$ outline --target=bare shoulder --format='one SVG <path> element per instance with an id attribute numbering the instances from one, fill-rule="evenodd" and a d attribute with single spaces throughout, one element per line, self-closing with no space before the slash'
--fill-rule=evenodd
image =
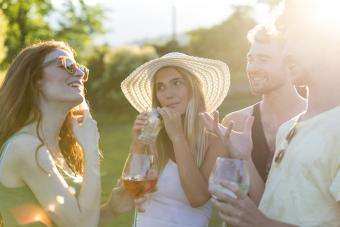
<path id="1" fill-rule="evenodd" d="M 31 153 L 31 151 L 35 150 L 41 143 L 38 138 L 32 135 L 28 134 L 21 134 L 11 138 L 8 144 L 6 153 L 10 154 L 13 156 L 20 156 L 24 155 L 26 157 L 27 154 Z"/>
<path id="2" fill-rule="evenodd" d="M 33 168 L 37 167 L 37 158 L 41 159 L 48 158 L 49 156 L 48 152 L 39 152 L 44 150 L 47 151 L 46 147 L 43 146 L 41 142 L 36 136 L 28 134 L 23 134 L 12 137 L 7 147 L 3 158 L 4 164 L 7 168 L 14 167 L 17 171 L 21 168 L 30 167 L 28 168 Z M 37 154 L 38 150 L 39 151 L 38 156 Z"/>
<path id="3" fill-rule="evenodd" d="M 244 124 L 247 118 L 252 115 L 254 104 L 243 109 L 236 111 L 232 112 L 228 114 L 223 118 L 222 123 L 225 126 L 227 126 L 230 121 L 233 121 L 234 123 L 234 129 L 238 131 L 243 130 Z"/>

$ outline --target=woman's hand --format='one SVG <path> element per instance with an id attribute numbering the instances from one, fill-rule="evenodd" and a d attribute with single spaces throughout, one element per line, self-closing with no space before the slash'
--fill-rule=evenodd
<path id="1" fill-rule="evenodd" d="M 157 110 L 162 117 L 165 129 L 170 140 L 173 142 L 177 141 L 179 139 L 185 138 L 182 121 L 180 113 L 172 109 L 166 107 L 162 108 L 157 107 Z"/>
<path id="2" fill-rule="evenodd" d="M 142 141 L 138 138 L 140 134 L 142 129 L 148 124 L 148 113 L 146 112 L 140 112 L 142 113 L 138 114 L 134 122 L 134 124 L 132 128 L 132 142 L 133 150 L 140 151 L 142 151 L 145 145 Z"/>
<path id="3" fill-rule="evenodd" d="M 84 148 L 91 148 L 89 149 L 84 149 L 84 151 L 87 150 L 93 150 L 93 149 L 97 150 L 98 148 L 99 138 L 99 134 L 97 126 L 97 122 L 93 119 L 88 109 L 81 110 L 81 114 L 79 114 L 79 111 L 75 112 L 72 117 L 72 126 L 73 132 L 76 138 L 78 143 Z"/>
<path id="4" fill-rule="evenodd" d="M 111 212 L 113 215 L 117 215 L 130 211 L 135 208 L 136 208 L 138 212 L 144 212 L 143 204 L 147 199 L 147 195 L 144 196 L 136 199 L 127 192 L 120 181 L 119 181 L 117 186 L 113 188 L 110 198 L 108 202 L 110 205 Z"/>
<path id="5" fill-rule="evenodd" d="M 213 133 L 221 139 L 223 143 L 229 151 L 232 158 L 242 159 L 247 160 L 251 160 L 251 154 L 253 146 L 251 135 L 251 131 L 254 118 L 253 116 L 248 117 L 245 124 L 244 130 L 243 132 L 239 132 L 232 130 L 233 126 L 232 120 L 227 127 L 225 127 L 219 123 L 219 115 L 218 111 L 214 111 L 213 116 L 206 112 L 199 114 L 202 121 L 207 130 Z"/>

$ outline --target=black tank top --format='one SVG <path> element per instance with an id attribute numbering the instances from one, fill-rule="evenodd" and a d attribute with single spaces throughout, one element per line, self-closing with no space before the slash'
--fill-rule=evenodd
<path id="1" fill-rule="evenodd" d="M 262 179 L 263 179 L 265 183 L 270 169 L 273 157 L 273 153 L 271 152 L 267 143 L 263 129 L 260 110 L 260 103 L 258 103 L 254 105 L 253 110 L 254 122 L 252 128 L 252 136 L 253 146 L 252 155 L 252 159 Z"/>

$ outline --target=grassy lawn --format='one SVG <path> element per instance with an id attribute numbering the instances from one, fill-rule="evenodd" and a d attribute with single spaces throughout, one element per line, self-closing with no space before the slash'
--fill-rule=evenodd
<path id="1" fill-rule="evenodd" d="M 98 122 L 98 125 L 101 136 L 101 146 L 103 154 L 102 167 L 101 171 L 102 177 L 102 201 L 106 200 L 112 188 L 116 183 L 120 176 L 128 150 L 131 137 L 131 133 L 130 130 L 134 119 L 123 116 L 116 116 L 113 112 L 112 114 L 106 113 L 94 113 L 95 117 Z M 247 96 L 235 96 L 228 97 L 220 108 L 221 116 L 223 116 L 227 113 L 244 107 L 256 101 L 258 99 Z M 133 218 L 133 212 L 115 218 L 108 226 L 123 227 L 127 227 L 132 226 Z M 210 222 L 210 227 L 220 227 L 221 223 L 215 210 Z"/>

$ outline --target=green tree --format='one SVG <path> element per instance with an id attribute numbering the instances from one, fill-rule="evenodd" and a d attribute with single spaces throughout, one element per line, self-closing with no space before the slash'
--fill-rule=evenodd
<path id="1" fill-rule="evenodd" d="M 225 21 L 220 24 L 210 28 L 198 29 L 189 32 L 189 37 L 188 52 L 193 55 L 215 59 L 218 59 L 226 62 L 230 68 L 233 75 L 237 75 L 244 71 L 246 60 L 246 54 L 248 50 L 248 42 L 246 38 L 247 32 L 256 24 L 252 16 L 252 9 L 247 6 L 236 6 L 233 14 Z"/>
<path id="2" fill-rule="evenodd" d="M 0 65 L 1 64 L 6 55 L 7 49 L 4 44 L 5 40 L 5 36 L 7 28 L 7 22 L 1 10 L 0 11 L 0 46 Z M 0 67 L 0 84 L 2 83 L 4 76 L 4 72 L 2 71 L 1 70 L 2 67 Z"/>
<path id="3" fill-rule="evenodd" d="M 107 45 L 102 45 L 104 46 L 98 46 L 91 49 L 91 54 L 85 57 L 86 66 L 89 68 L 90 72 L 89 80 L 85 83 L 86 89 L 86 95 L 91 104 L 95 105 L 95 106 L 99 106 L 101 105 L 96 104 L 97 98 L 100 99 L 100 97 L 97 97 L 98 91 L 99 88 L 100 90 L 100 81 L 105 72 L 106 66 L 105 57 L 107 53 L 110 49 Z"/>
<path id="4" fill-rule="evenodd" d="M 152 44 L 156 50 L 158 55 L 161 56 L 170 52 L 185 52 L 185 47 L 181 46 L 176 40 L 171 40 L 163 44 Z"/>
<path id="5" fill-rule="evenodd" d="M 55 39 L 60 40 L 66 40 L 71 46 L 77 50 L 82 50 L 82 53 L 87 54 L 83 52 L 87 49 L 84 47 L 90 47 L 92 39 L 91 35 L 103 34 L 104 30 L 102 22 L 103 22 L 105 18 L 104 9 L 99 5 L 89 6 L 85 4 L 83 0 L 78 0 L 78 2 L 72 1 L 65 1 L 62 8 L 57 14 L 58 18 L 58 22 L 56 28 L 54 28 L 55 33 L 54 35 Z"/>
<path id="6" fill-rule="evenodd" d="M 32 43 L 40 40 L 55 39 L 66 41 L 77 50 L 85 50 L 91 39 L 91 35 L 103 32 L 102 22 L 104 13 L 104 10 L 98 6 L 87 6 L 83 0 L 72 1 L 68 0 L 64 2 L 62 9 L 58 9 L 54 8 L 50 0 L 0 0 L 0 8 L 3 12 L 8 22 L 8 29 L 6 33 L 6 39 L 5 44 L 9 50 L 4 63 L 8 64 L 19 51 L 24 47 Z"/>
<path id="7" fill-rule="evenodd" d="M 2 0 L 0 3 L 0 8 L 4 13 L 7 19 L 8 23 L 8 29 L 6 33 L 6 39 L 5 44 L 8 48 L 7 56 L 4 63 L 8 64 L 19 51 L 21 49 L 30 43 L 40 39 L 47 39 L 52 37 L 52 32 L 48 25 L 44 20 L 43 16 L 48 14 L 48 12 L 53 8 L 49 0 Z"/>
<path id="8" fill-rule="evenodd" d="M 102 51 L 101 54 L 96 55 L 100 58 L 96 60 L 94 59 L 88 63 L 92 62 L 89 66 L 90 72 L 99 66 L 100 67 L 104 67 L 103 73 L 99 75 L 95 75 L 95 78 L 87 84 L 89 85 L 87 89 L 89 94 L 88 98 L 95 109 L 114 110 L 119 113 L 127 113 L 131 108 L 121 92 L 120 85 L 124 78 L 130 74 L 135 69 L 139 66 L 148 61 L 158 57 L 155 49 L 150 46 L 141 47 L 135 46 L 120 46 L 106 51 Z"/>

